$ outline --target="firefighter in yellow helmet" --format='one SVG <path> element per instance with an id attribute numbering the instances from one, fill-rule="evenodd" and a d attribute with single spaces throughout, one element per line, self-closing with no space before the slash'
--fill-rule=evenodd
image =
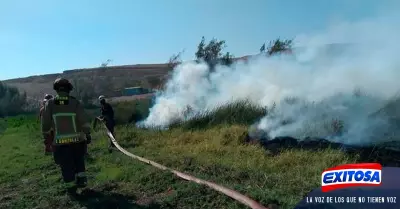
<path id="1" fill-rule="evenodd" d="M 85 187 L 87 183 L 87 179 L 85 173 L 85 151 L 87 144 L 91 143 L 90 126 L 82 105 L 77 99 L 69 95 L 73 88 L 72 84 L 67 79 L 59 78 L 54 81 L 53 87 L 57 94 L 56 96 L 45 103 L 44 109 L 41 118 L 42 123 L 41 127 L 44 139 L 48 138 L 52 131 L 54 131 L 54 138 L 53 143 L 54 147 L 53 154 L 55 162 L 60 166 L 63 179 L 68 193 L 75 194 L 77 188 Z"/>

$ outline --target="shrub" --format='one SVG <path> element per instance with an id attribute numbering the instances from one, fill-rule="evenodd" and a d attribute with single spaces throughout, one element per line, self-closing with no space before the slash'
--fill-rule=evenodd
<path id="1" fill-rule="evenodd" d="M 237 101 L 225 104 L 218 107 L 212 110 L 209 110 L 195 115 L 190 119 L 186 121 L 176 121 L 169 127 L 173 128 L 180 127 L 186 129 L 200 129 L 209 128 L 213 126 L 224 124 L 231 125 L 235 124 L 240 125 L 249 125 L 253 124 L 257 121 L 262 117 L 266 115 L 267 109 L 254 104 L 246 100 L 241 101 Z"/>
<path id="2" fill-rule="evenodd" d="M 0 82 L 0 117 L 10 116 L 20 114 L 25 112 L 24 108 L 27 104 L 27 98 L 25 93 L 21 94 L 18 90 L 17 88 L 5 85 L 4 83 Z"/>
<path id="3" fill-rule="evenodd" d="M 142 100 L 127 101 L 116 103 L 113 106 L 115 114 L 115 119 L 117 124 L 122 124 L 135 123 L 146 118 L 148 116 L 151 103 L 150 99 L 140 99 Z"/>

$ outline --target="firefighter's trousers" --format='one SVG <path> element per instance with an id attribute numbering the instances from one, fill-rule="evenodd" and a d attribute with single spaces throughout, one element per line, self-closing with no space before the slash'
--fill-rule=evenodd
<path id="1" fill-rule="evenodd" d="M 86 179 L 85 172 L 85 160 L 86 146 L 86 142 L 77 143 L 73 144 L 56 146 L 54 148 L 54 159 L 56 163 L 60 166 L 62 174 L 63 179 L 65 183 L 71 183 L 74 181 L 79 181 L 80 176 L 81 177 Z"/>

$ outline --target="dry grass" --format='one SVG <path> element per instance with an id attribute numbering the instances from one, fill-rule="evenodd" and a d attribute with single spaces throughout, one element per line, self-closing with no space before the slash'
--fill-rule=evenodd
<path id="1" fill-rule="evenodd" d="M 71 199 L 62 192 L 59 169 L 55 166 L 50 157 L 43 156 L 38 124 L 35 117 L 29 118 L 17 118 L 8 118 L 8 129 L 0 139 L 1 164 L 0 173 L 0 191 L 6 191 L 8 195 L 0 200 L 0 206 L 10 208 L 107 208 L 216 208 L 245 208 L 244 206 L 210 189 L 178 179 L 170 174 L 161 171 L 116 152 L 108 154 L 106 137 L 102 131 L 93 132 L 93 142 L 88 149 L 92 157 L 88 160 L 88 172 L 90 176 L 90 187 L 82 192 L 82 199 Z M 136 154 L 198 177 L 215 182 L 236 190 L 266 205 L 272 203 L 280 205 L 280 208 L 292 208 L 310 190 L 319 186 L 321 171 L 332 166 L 356 161 L 336 150 L 305 151 L 301 150 L 287 150 L 276 156 L 272 156 L 260 146 L 243 143 L 243 134 L 248 128 L 244 125 L 222 125 L 211 128 L 193 131 L 180 128 L 163 131 L 142 130 L 128 125 L 118 126 L 116 130 L 117 138 L 121 145 Z"/>
<path id="2" fill-rule="evenodd" d="M 150 94 L 136 95 L 132 96 L 128 96 L 112 97 L 107 99 L 108 102 L 113 103 L 128 102 L 137 100 L 148 99 L 150 98 L 155 94 L 151 93 Z"/>
<path id="3" fill-rule="evenodd" d="M 117 128 L 117 136 L 123 147 L 127 147 L 131 152 L 171 167 L 235 189 L 259 201 L 265 205 L 275 203 L 284 208 L 291 208 L 299 202 L 303 196 L 313 189 L 320 186 L 320 173 L 325 169 L 339 164 L 356 162 L 337 150 L 306 151 L 298 150 L 287 150 L 276 156 L 269 155 L 262 147 L 243 143 L 243 134 L 248 129 L 244 126 L 232 125 L 234 126 L 220 126 L 205 130 L 191 131 L 180 129 L 159 132 L 146 131 L 129 126 Z M 177 194 L 182 196 L 176 198 L 177 207 L 182 208 L 192 206 L 197 201 L 206 201 L 207 197 L 198 196 L 195 189 L 188 194 Z M 211 204 L 218 204 L 218 208 L 237 208 L 236 204 L 221 196 L 217 196 Z M 122 172 L 114 179 L 126 178 L 126 174 Z M 193 199 L 188 197 L 190 193 Z M 179 201 L 180 197 L 184 201 Z"/>

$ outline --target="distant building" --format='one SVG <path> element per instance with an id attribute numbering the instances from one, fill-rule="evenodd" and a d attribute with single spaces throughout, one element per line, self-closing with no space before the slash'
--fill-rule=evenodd
<path id="1" fill-rule="evenodd" d="M 123 96 L 130 96 L 146 94 L 153 93 L 153 91 L 139 86 L 137 87 L 132 87 L 124 88 L 122 91 Z"/>
<path id="2" fill-rule="evenodd" d="M 140 87 L 132 87 L 124 88 L 122 94 L 123 92 L 123 96 L 128 96 L 139 95 L 148 93 L 148 91 L 145 91 L 147 90 L 143 88 L 139 86 Z"/>

